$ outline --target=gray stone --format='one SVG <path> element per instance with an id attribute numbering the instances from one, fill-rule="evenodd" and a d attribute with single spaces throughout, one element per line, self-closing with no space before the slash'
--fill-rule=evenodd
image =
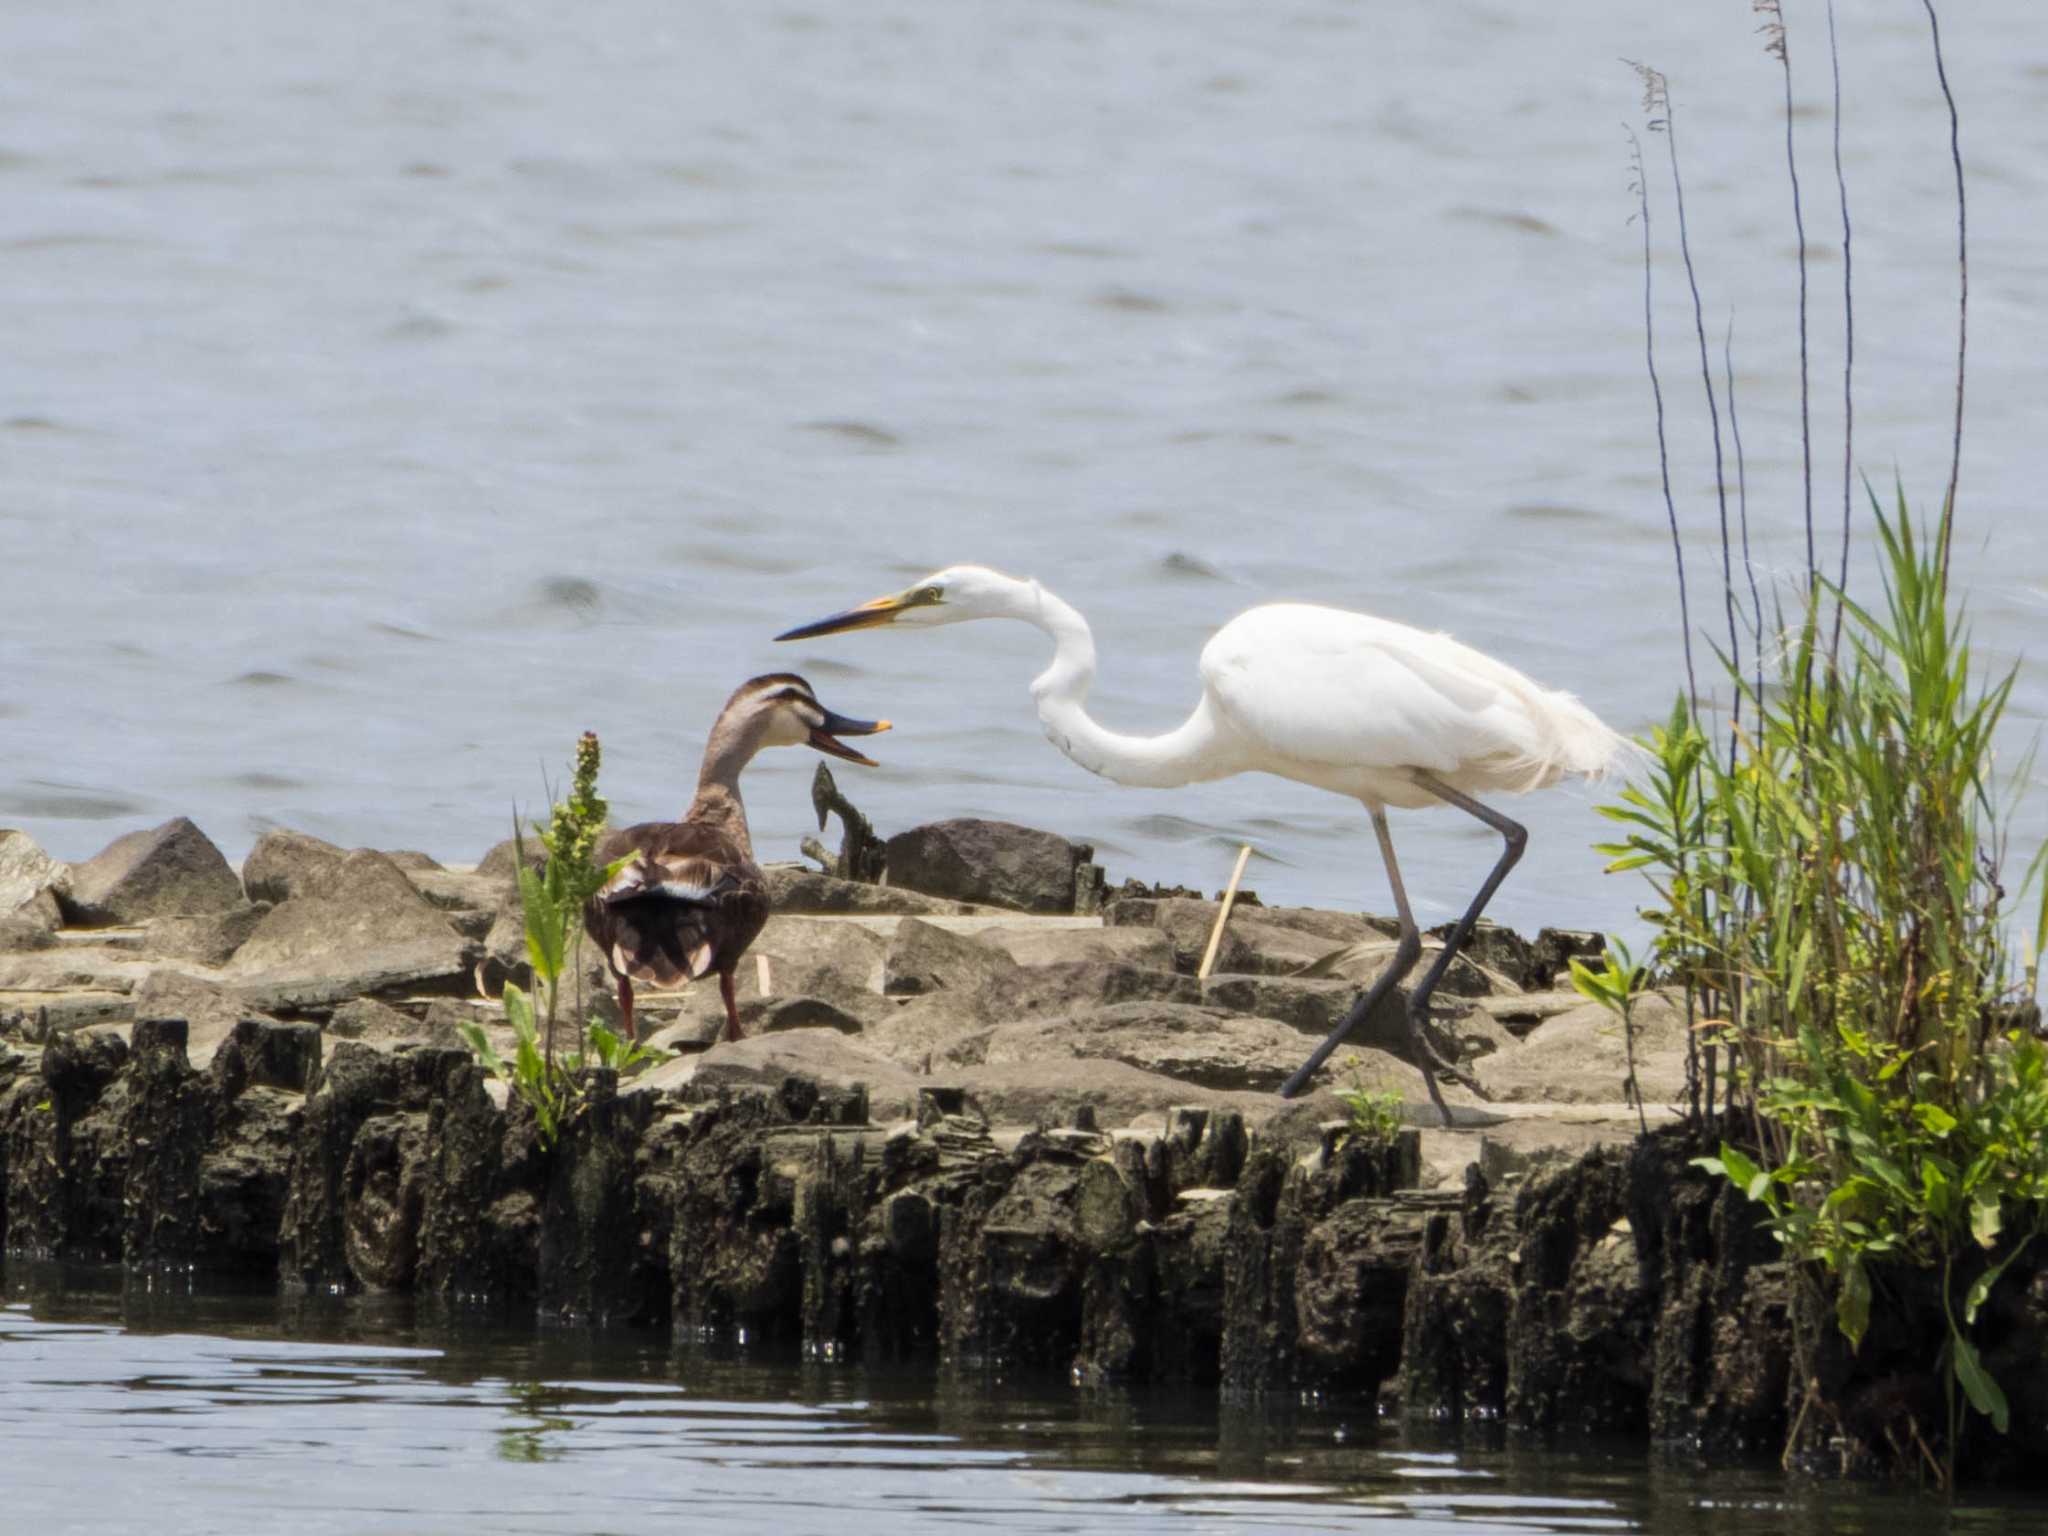
<path id="1" fill-rule="evenodd" d="M 0 918 L 6 918 L 46 893 L 61 892 L 69 887 L 72 867 L 50 857 L 27 833 L 12 829 L 0 829 Z"/>
<path id="2" fill-rule="evenodd" d="M 986 1027 L 988 1022 L 979 1014 L 979 999 L 970 999 L 967 1006 L 950 994 L 943 993 L 894 1001 L 888 1011 L 866 1023 L 860 1041 L 862 1048 L 886 1057 L 915 1072 L 926 1072 L 939 1055 L 960 1039 Z"/>
<path id="3" fill-rule="evenodd" d="M 1274 1094 L 1208 1089 L 1175 1077 L 1146 1071 L 1116 1059 L 1093 1059 L 1081 1073 L 1070 1059 L 1009 1061 L 948 1070 L 935 1081 L 959 1087 L 974 1106 L 994 1124 L 1006 1126 L 1054 1126 L 1070 1124 L 1082 1109 L 1090 1109 L 1103 1129 L 1161 1128 L 1172 1111 L 1192 1105 L 1240 1113 L 1248 1125 L 1270 1126 L 1305 1115 L 1329 1119 L 1332 1101 L 1323 1093 L 1289 1102 Z"/>
<path id="4" fill-rule="evenodd" d="M 518 867 L 518 840 L 509 837 L 491 847 L 476 866 L 475 873 L 481 876 L 511 883 Z M 536 833 L 525 832 L 523 840 L 528 864 L 537 870 L 545 866 L 546 850 Z"/>
<path id="5" fill-rule="evenodd" d="M 1492 1099 L 1508 1102 L 1588 1103 L 1619 1104 L 1627 1101 L 1627 1049 L 1620 1020 L 1599 1004 L 1589 1003 L 1543 1022 L 1514 1047 L 1483 1058 L 1472 1069 Z M 1682 1102 L 1685 1082 L 1686 1027 L 1682 1004 L 1659 992 L 1641 997 L 1635 1007 L 1635 1056 L 1643 1103 L 1654 1106 Z"/>
<path id="6" fill-rule="evenodd" d="M 1093 850 L 1052 833 L 996 821 L 964 817 L 918 827 L 889 838 L 885 848 L 885 879 L 889 885 L 954 899 L 1039 912 L 1073 912 L 1076 903 L 1077 871 L 1091 861 Z"/>
<path id="7" fill-rule="evenodd" d="M 153 918 L 145 925 L 144 948 L 150 953 L 167 959 L 184 960 L 212 968 L 225 966 L 244 942 L 251 936 L 270 906 L 246 903 L 225 911 L 192 916 Z"/>
<path id="8" fill-rule="evenodd" d="M 991 1021 L 1009 1021 L 1066 1014 L 1113 1004 L 1147 1002 L 1198 1004 L 1203 1001 L 1201 983 L 1168 969 L 1155 969 L 1112 961 L 1084 960 L 1027 967 L 995 979 L 985 990 L 978 1012 Z"/>
<path id="9" fill-rule="evenodd" d="M 182 1018 L 188 1023 L 188 1054 L 194 1067 L 205 1067 L 217 1049 L 243 1019 L 258 1016 L 234 987 L 161 967 L 151 972 L 131 995 L 136 1018 Z"/>
<path id="10" fill-rule="evenodd" d="M 351 999 L 335 1009 L 326 1022 L 326 1033 L 341 1039 L 366 1041 L 372 1044 L 429 1039 L 429 1032 L 425 1024 L 406 1013 L 370 997 Z"/>
<path id="11" fill-rule="evenodd" d="M 691 1060 L 690 1080 L 698 1089 L 724 1087 L 778 1087 L 787 1076 L 806 1078 L 828 1088 L 849 1089 L 857 1083 L 867 1085 L 872 1119 L 886 1123 L 911 1117 L 921 1080 L 893 1062 L 865 1051 L 837 1030 L 813 1028 L 772 1032 L 719 1044 Z M 650 1073 L 649 1080 L 658 1086 L 664 1080 Z"/>
<path id="12" fill-rule="evenodd" d="M 813 871 L 796 864 L 770 864 L 764 868 L 775 913 L 794 915 L 928 916 L 939 915 L 968 915 L 993 910 L 967 901 L 951 900 L 911 890 L 847 880 Z"/>
<path id="13" fill-rule="evenodd" d="M 933 1060 L 935 1074 L 959 1067 L 1062 1060 L 1113 1061 L 1180 1082 L 1223 1090 L 1265 1092 L 1275 1090 L 1305 1059 L 1310 1043 L 1288 1024 L 1179 1003 L 1129 1003 L 1088 1010 L 1069 1017 L 999 1025 L 963 1037 Z M 1355 1072 L 1378 1067 L 1380 1076 L 1405 1088 L 1411 1081 L 1417 1098 L 1426 1091 L 1414 1069 L 1368 1047 L 1349 1053 L 1359 1060 Z M 1312 1080 L 1319 1086 L 1343 1082 L 1344 1073 L 1333 1063 Z"/>
<path id="14" fill-rule="evenodd" d="M 274 1007 L 319 1007 L 395 986 L 412 986 L 464 977 L 466 970 L 463 939 L 384 854 L 360 849 L 330 868 L 310 869 L 292 880 L 295 895 L 269 912 L 237 953 L 230 970 L 251 1000 Z"/>
<path id="15" fill-rule="evenodd" d="M 348 855 L 346 850 L 312 835 L 288 829 L 274 828 L 263 833 L 245 859 L 242 869 L 242 884 L 249 900 L 278 904 L 290 898 L 315 873 L 331 875 Z"/>
<path id="16" fill-rule="evenodd" d="M 1525 1036 L 1544 1021 L 1583 1006 L 1589 1000 L 1575 990 L 1554 990 L 1537 992 L 1508 993 L 1478 1000 L 1477 1007 L 1517 1037 Z"/>
<path id="17" fill-rule="evenodd" d="M 93 859 L 73 870 L 69 891 L 58 895 L 68 917 L 78 924 L 94 926 L 139 922 L 152 917 L 189 915 L 227 910 L 242 903 L 241 883 L 216 846 L 188 819 L 179 817 L 157 827 L 118 838 Z"/>
<path id="18" fill-rule="evenodd" d="M 1313 964 L 1346 945 L 1385 938 L 1380 925 L 1369 919 L 1302 909 L 1234 908 L 1226 924 L 1214 968 L 1217 972 L 1287 975 Z M 1104 912 L 1105 922 L 1114 928 L 1153 928 L 1164 934 L 1174 949 L 1174 968 L 1190 975 L 1196 972 L 1213 930 L 1220 903 L 1186 898 L 1120 898 L 1109 903 Z"/>
<path id="19" fill-rule="evenodd" d="M 494 917 L 508 907 L 517 908 L 517 882 L 503 876 L 444 869 L 440 865 L 416 866 L 399 866 L 422 896 L 437 909 L 453 915 L 468 913 L 486 913 Z"/>
<path id="20" fill-rule="evenodd" d="M 883 991 L 890 996 L 913 996 L 943 993 L 959 1000 L 964 1011 L 979 1006 L 973 1001 L 1014 981 L 1020 968 L 1001 948 L 914 918 L 902 919 L 889 943 L 883 965 Z"/>
<path id="21" fill-rule="evenodd" d="M 1174 969 L 1174 949 L 1171 939 L 1159 930 L 1140 927 L 1111 927 L 1089 928 L 1020 924 L 989 928 L 976 935 L 983 942 L 1002 949 L 1019 964 L 1027 967 L 1087 961 L 1115 962 L 1168 972 Z"/>
<path id="22" fill-rule="evenodd" d="M 36 918 L 17 916 L 0 917 L 0 953 L 40 950 L 55 947 L 58 942 L 52 929 Z"/>

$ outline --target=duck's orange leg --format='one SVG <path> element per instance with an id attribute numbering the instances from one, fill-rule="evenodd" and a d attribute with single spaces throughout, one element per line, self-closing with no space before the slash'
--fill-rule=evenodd
<path id="1" fill-rule="evenodd" d="M 734 974 L 728 970 L 722 970 L 719 974 L 721 992 L 727 1016 L 727 1040 L 739 1041 L 742 1036 L 737 1010 Z"/>

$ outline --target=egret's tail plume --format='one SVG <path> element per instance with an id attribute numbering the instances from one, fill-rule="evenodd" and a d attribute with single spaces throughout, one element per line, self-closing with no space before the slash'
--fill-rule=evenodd
<path id="1" fill-rule="evenodd" d="M 1546 787 L 1567 776 L 1598 780 L 1616 772 L 1626 772 L 1641 752 L 1629 739 L 1612 730 L 1574 696 L 1563 692 L 1547 692 L 1543 723 L 1545 740 L 1529 761 L 1529 788 Z"/>

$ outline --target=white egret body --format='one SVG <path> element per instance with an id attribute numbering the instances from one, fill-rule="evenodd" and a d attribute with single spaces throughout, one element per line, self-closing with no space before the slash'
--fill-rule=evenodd
<path id="1" fill-rule="evenodd" d="M 1346 610 L 1294 603 L 1258 606 L 1234 618 L 1212 637 L 1200 657 L 1201 696 L 1186 722 L 1159 737 L 1127 736 L 1106 729 L 1086 712 L 1097 661 L 1091 632 L 1080 613 L 1038 584 L 975 566 L 954 566 L 894 594 L 780 635 L 784 641 L 864 627 L 933 625 L 988 617 L 1033 623 L 1056 642 L 1052 663 L 1030 686 L 1047 738 L 1082 767 L 1128 786 L 1169 787 L 1264 771 L 1357 799 L 1371 815 L 1395 897 L 1402 938 L 1393 964 L 1282 1091 L 1293 1094 L 1411 966 L 1421 951 L 1385 820 L 1384 809 L 1457 805 L 1502 832 L 1508 848 L 1409 1004 L 1411 1040 L 1433 1099 L 1443 1109 L 1423 1028 L 1429 995 L 1527 840 L 1524 828 L 1471 798 L 1476 793 L 1520 793 L 1605 770 L 1626 744 L 1573 696 L 1539 687 L 1518 671 L 1448 637 Z"/>

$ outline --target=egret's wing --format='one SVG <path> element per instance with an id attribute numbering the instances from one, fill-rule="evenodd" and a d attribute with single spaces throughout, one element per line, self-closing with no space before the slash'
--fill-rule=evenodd
<path id="1" fill-rule="evenodd" d="M 1503 665 L 1451 639 L 1369 616 L 1307 605 L 1279 604 L 1251 610 L 1220 630 L 1203 652 L 1200 672 L 1218 710 L 1253 750 L 1310 763 L 1385 769 L 1418 768 L 1449 775 L 1463 765 L 1520 758 L 1536 747 L 1521 697 L 1535 686 Z"/>

